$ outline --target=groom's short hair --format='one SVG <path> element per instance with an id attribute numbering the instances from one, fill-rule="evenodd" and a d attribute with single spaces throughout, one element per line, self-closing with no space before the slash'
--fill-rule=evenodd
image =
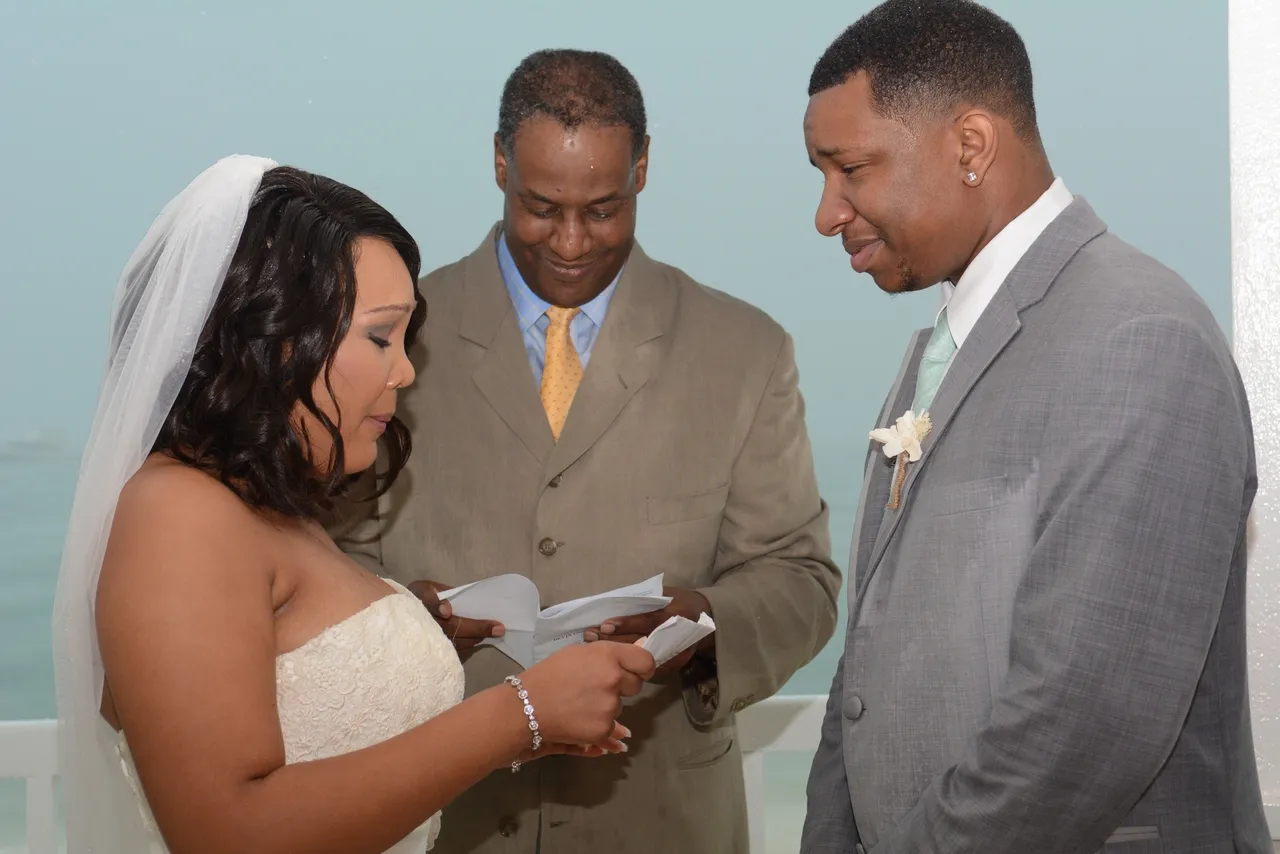
<path id="1" fill-rule="evenodd" d="M 1031 64 L 1025 45 L 1013 26 L 973 0 L 887 0 L 846 29 L 825 51 L 812 70 L 808 91 L 810 96 L 842 84 L 859 72 L 866 72 L 875 104 L 880 114 L 902 119 L 923 113 L 942 113 L 961 105 L 983 107 L 1009 120 L 1021 138 L 1038 141 Z"/>
<path id="2" fill-rule="evenodd" d="M 571 49 L 547 49 L 528 55 L 508 77 L 501 96 L 497 132 L 499 143 L 508 157 L 512 156 L 516 133 L 524 122 L 539 116 L 553 119 L 570 132 L 583 126 L 592 127 L 624 126 L 630 131 L 634 160 L 642 153 L 647 132 L 644 102 L 638 81 L 618 59 L 606 53 Z"/>

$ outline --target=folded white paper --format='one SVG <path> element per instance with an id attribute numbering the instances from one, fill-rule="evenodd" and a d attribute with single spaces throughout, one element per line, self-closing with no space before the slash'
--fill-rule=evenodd
<path id="1" fill-rule="evenodd" d="M 539 611 L 540 594 L 533 582 L 525 576 L 506 574 L 454 588 L 440 594 L 440 599 L 449 601 L 456 616 L 472 619 L 495 620 L 505 625 L 504 637 L 486 639 L 480 644 L 494 646 L 526 669 L 561 648 L 582 642 L 585 629 L 599 625 L 610 618 L 632 616 L 662 609 L 670 603 L 670 598 L 662 595 L 663 575 L 659 574 L 641 583 L 554 605 Z"/>
<path id="2" fill-rule="evenodd" d="M 714 620 L 704 611 L 696 622 L 677 615 L 671 617 L 651 632 L 642 644 L 653 656 L 657 666 L 661 666 L 715 631 Z"/>

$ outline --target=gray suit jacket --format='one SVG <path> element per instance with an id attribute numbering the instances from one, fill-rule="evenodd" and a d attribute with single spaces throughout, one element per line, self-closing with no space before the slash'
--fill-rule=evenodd
<path id="1" fill-rule="evenodd" d="M 425 276 L 420 285 L 430 308 L 420 343 L 412 349 L 419 377 L 401 403 L 416 446 L 408 468 L 389 495 L 334 528 L 340 545 L 375 570 L 405 582 L 426 577 L 452 586 L 507 572 L 530 576 L 548 605 L 638 582 L 661 571 L 669 585 L 698 589 L 707 597 L 717 624 L 717 663 L 708 679 L 654 681 L 624 710 L 621 720 L 634 732 L 628 755 L 595 760 L 552 758 L 496 773 L 445 809 L 438 854 L 533 854 L 541 838 L 541 852 L 740 854 L 746 847 L 746 808 L 734 713 L 769 696 L 818 652 L 834 632 L 840 575 L 830 556 L 827 508 L 818 495 L 791 340 L 781 327 L 756 308 L 707 288 L 635 248 L 618 285 L 559 442 L 553 439 L 496 256 L 494 231 L 471 256 Z M 496 685 L 519 667 L 491 647 L 481 647 L 465 661 L 468 693 Z"/>
<path id="2" fill-rule="evenodd" d="M 1078 198 L 1042 235 L 1006 280 L 960 350 L 937 394 L 921 461 L 910 466 L 899 511 L 886 510 L 892 467 L 878 450 L 868 447 L 862 499 L 851 558 L 849 626 L 809 784 L 803 854 L 931 852 L 1022 852 L 1074 854 L 1172 852 L 1271 852 L 1255 767 L 1246 682 L 1245 625 L 1246 521 L 1257 484 L 1248 404 L 1227 343 L 1207 309 L 1180 277 L 1109 234 L 1085 201 Z M 913 341 L 878 423 L 884 426 L 909 407 L 926 329 Z"/>

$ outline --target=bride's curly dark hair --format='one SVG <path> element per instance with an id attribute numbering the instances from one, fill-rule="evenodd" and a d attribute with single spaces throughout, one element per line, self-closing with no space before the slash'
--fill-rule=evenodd
<path id="1" fill-rule="evenodd" d="M 426 303 L 416 287 L 421 261 L 415 240 L 389 212 L 361 192 L 326 177 L 279 166 L 264 173 L 228 271 L 199 340 L 188 375 L 152 449 L 215 476 L 251 507 L 296 518 L 317 518 L 343 495 L 351 478 L 344 473 L 343 442 L 337 425 L 319 409 L 312 391 L 319 377 L 330 390 L 329 375 L 337 348 L 348 332 L 354 310 L 356 245 L 359 238 L 382 238 L 399 253 L 415 283 L 415 304 L 404 340 L 414 342 L 426 317 Z M 382 438 L 385 462 L 374 497 L 386 491 L 407 462 L 411 449 L 410 433 L 402 421 L 392 418 Z M 332 450 L 326 465 L 316 465 L 308 438 L 295 413 L 299 403 L 329 432 Z"/>

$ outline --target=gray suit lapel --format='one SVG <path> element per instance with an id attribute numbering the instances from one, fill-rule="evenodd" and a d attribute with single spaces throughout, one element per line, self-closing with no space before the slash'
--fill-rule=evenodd
<path id="1" fill-rule="evenodd" d="M 674 315 L 678 298 L 676 288 L 637 245 L 633 249 L 614 295 L 559 441 L 554 446 L 546 465 L 546 477 L 553 477 L 568 468 L 596 443 L 657 368 L 660 353 L 657 347 L 647 345 L 664 334 Z"/>
<path id="2" fill-rule="evenodd" d="M 986 370 L 1016 335 L 1020 327 L 1019 312 L 1041 300 L 1068 261 L 1087 243 L 1105 231 L 1106 227 L 1082 198 L 1078 198 L 1046 229 L 1019 262 L 999 289 L 956 356 L 937 393 L 930 411 L 931 430 L 922 443 L 922 458 L 910 466 L 903 487 L 899 511 L 887 510 L 868 564 L 867 577 L 874 573 L 909 506 L 910 493 L 962 404 Z"/>
<path id="3" fill-rule="evenodd" d="M 858 505 L 848 563 L 850 601 L 855 601 L 866 573 L 867 557 L 883 518 L 885 510 L 885 498 L 888 494 L 893 468 L 892 462 L 883 455 L 878 444 L 869 441 L 864 463 L 864 481 Z M 889 425 L 908 407 L 914 388 L 916 375 L 922 351 L 927 342 L 930 330 L 926 329 L 915 332 L 907 349 L 900 368 L 875 425 L 881 427 Z"/>
<path id="4" fill-rule="evenodd" d="M 516 316 L 498 266 L 495 243 L 497 231 L 496 225 L 477 250 L 464 261 L 465 301 L 459 335 L 487 350 L 473 374 L 473 381 L 492 408 L 539 461 L 546 461 L 555 444 L 538 392 Z"/>

